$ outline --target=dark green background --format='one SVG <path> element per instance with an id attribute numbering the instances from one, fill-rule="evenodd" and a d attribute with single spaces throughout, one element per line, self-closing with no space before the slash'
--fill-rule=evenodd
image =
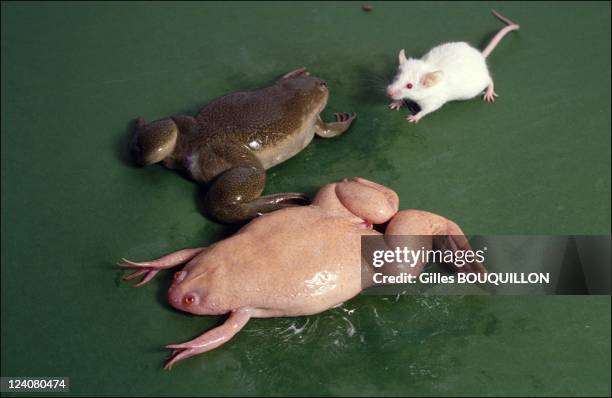
<path id="1" fill-rule="evenodd" d="M 360 116 L 346 135 L 334 140 L 316 140 L 298 156 L 270 171 L 267 191 L 316 191 L 322 184 L 356 174 L 390 186 L 400 194 L 402 208 L 421 208 L 449 216 L 473 234 L 610 234 L 610 3 L 375 3 L 372 13 L 361 11 L 361 3 L 106 4 L 2 3 L 2 376 L 70 376 L 73 395 L 211 395 L 218 394 L 397 395 L 610 395 L 610 297 L 409 297 L 398 300 L 362 295 L 339 308 L 309 318 L 253 320 L 232 342 L 212 352 L 179 364 L 172 372 L 161 371 L 166 344 L 187 340 L 218 323 L 222 318 L 190 316 L 170 309 L 165 300 L 169 273 L 138 291 L 119 281 L 123 273 L 113 264 L 122 256 L 144 260 L 183 247 L 208 244 L 232 231 L 202 217 L 196 207 L 196 185 L 158 166 L 138 170 L 127 163 L 126 148 L 132 119 L 140 114 L 150 120 L 181 112 L 191 112 L 223 93 L 265 85 L 287 71 L 303 66 L 329 82 L 331 93 L 326 119 L 335 111 L 356 111 Z M 393 73 L 399 48 L 416 57 L 442 41 L 465 40 L 481 47 L 502 24 L 488 13 L 492 6 L 521 24 L 523 29 L 506 37 L 489 60 L 499 98 L 493 105 L 479 99 L 447 105 L 415 126 L 405 122 L 406 111 L 390 112 L 383 90 Z"/>

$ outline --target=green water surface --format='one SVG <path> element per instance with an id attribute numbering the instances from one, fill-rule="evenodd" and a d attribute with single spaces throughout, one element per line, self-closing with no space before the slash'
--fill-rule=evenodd
<path id="1" fill-rule="evenodd" d="M 313 192 L 329 181 L 359 175 L 396 189 L 403 208 L 419 208 L 449 216 L 471 234 L 610 234 L 610 3 L 471 3 L 372 3 L 374 11 L 364 12 L 359 3 L 2 3 L 2 70 L 1 157 L 2 175 L 1 376 L 69 376 L 72 395 L 456 395 L 610 395 L 610 296 L 488 297 L 401 297 L 360 296 L 340 307 L 312 317 L 252 320 L 234 340 L 219 349 L 178 364 L 170 373 L 160 368 L 168 353 L 162 346 L 190 339 L 220 322 L 223 318 L 191 316 L 171 309 L 164 298 L 171 276 L 167 273 L 141 289 L 131 289 L 114 263 L 120 258 L 149 259 L 179 248 L 209 244 L 233 231 L 202 217 L 196 202 L 198 189 L 193 183 L 157 165 L 139 170 L 128 165 L 126 148 L 132 119 L 140 115 L 151 121 L 175 113 L 191 113 L 223 93 L 265 85 L 288 71 L 303 66 L 328 81 L 331 93 L 324 119 L 339 111 L 357 111 L 358 119 L 344 136 L 331 140 L 318 139 L 294 158 L 268 172 L 267 192 Z M 393 74 L 399 48 L 416 57 L 440 42 L 463 39 L 481 48 L 502 25 L 488 13 L 492 6 L 520 23 L 523 29 L 506 37 L 488 60 L 500 98 L 492 105 L 479 99 L 450 104 L 413 126 L 404 121 L 408 111 L 389 111 L 383 89 Z"/>

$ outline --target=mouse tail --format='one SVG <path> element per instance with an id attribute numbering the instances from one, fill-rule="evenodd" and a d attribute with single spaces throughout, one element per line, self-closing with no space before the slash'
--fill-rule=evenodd
<path id="1" fill-rule="evenodd" d="M 498 32 L 491 41 L 482 52 L 483 57 L 487 58 L 502 39 L 505 35 L 512 31 L 520 29 L 520 26 L 512 21 L 506 17 L 500 14 L 494 10 L 491 10 L 493 15 L 503 22 L 507 25 Z"/>

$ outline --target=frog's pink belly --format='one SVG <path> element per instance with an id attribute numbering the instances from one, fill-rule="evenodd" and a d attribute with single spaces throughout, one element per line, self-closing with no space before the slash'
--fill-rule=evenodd
<path id="1" fill-rule="evenodd" d="M 356 272 L 353 276 L 325 271 L 316 272 L 291 286 L 275 283 L 275 291 L 243 293 L 239 307 L 245 306 L 260 310 L 257 317 L 300 316 L 310 315 L 323 312 L 356 296 L 361 290 L 358 264 Z M 293 278 L 288 277 L 286 283 Z"/>
<path id="2" fill-rule="evenodd" d="M 240 306 L 247 306 L 265 310 L 272 316 L 298 316 L 319 313 L 350 299 L 361 291 L 361 261 L 359 245 L 360 238 L 357 234 L 352 239 L 341 242 L 330 242 L 337 250 L 331 251 L 326 247 L 304 244 L 312 247 L 308 252 L 300 251 L 297 243 L 287 245 L 284 260 L 271 252 L 261 261 L 255 261 L 248 265 L 248 269 L 242 270 L 237 285 L 242 287 L 235 297 L 240 296 Z"/>
<path id="3" fill-rule="evenodd" d="M 245 307 L 261 310 L 260 316 L 299 316 L 322 312 L 352 298 L 361 291 L 361 234 L 378 234 L 378 232 L 361 228 L 351 219 L 335 215 L 317 206 L 307 206 L 279 210 L 262 216 L 254 220 L 229 239 L 217 243 L 206 254 L 202 261 L 215 269 L 215 273 L 201 279 L 203 289 L 207 294 L 207 301 L 225 312 Z"/>

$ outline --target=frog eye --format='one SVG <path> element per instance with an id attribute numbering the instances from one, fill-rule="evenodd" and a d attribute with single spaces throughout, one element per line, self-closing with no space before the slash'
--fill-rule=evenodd
<path id="1" fill-rule="evenodd" d="M 406 86 L 407 89 L 411 89 L 413 88 L 413 84 L 411 83 L 407 83 Z"/>
<path id="2" fill-rule="evenodd" d="M 192 295 L 188 295 L 184 297 L 183 301 L 185 305 L 192 305 L 196 300 L 194 296 Z"/>

